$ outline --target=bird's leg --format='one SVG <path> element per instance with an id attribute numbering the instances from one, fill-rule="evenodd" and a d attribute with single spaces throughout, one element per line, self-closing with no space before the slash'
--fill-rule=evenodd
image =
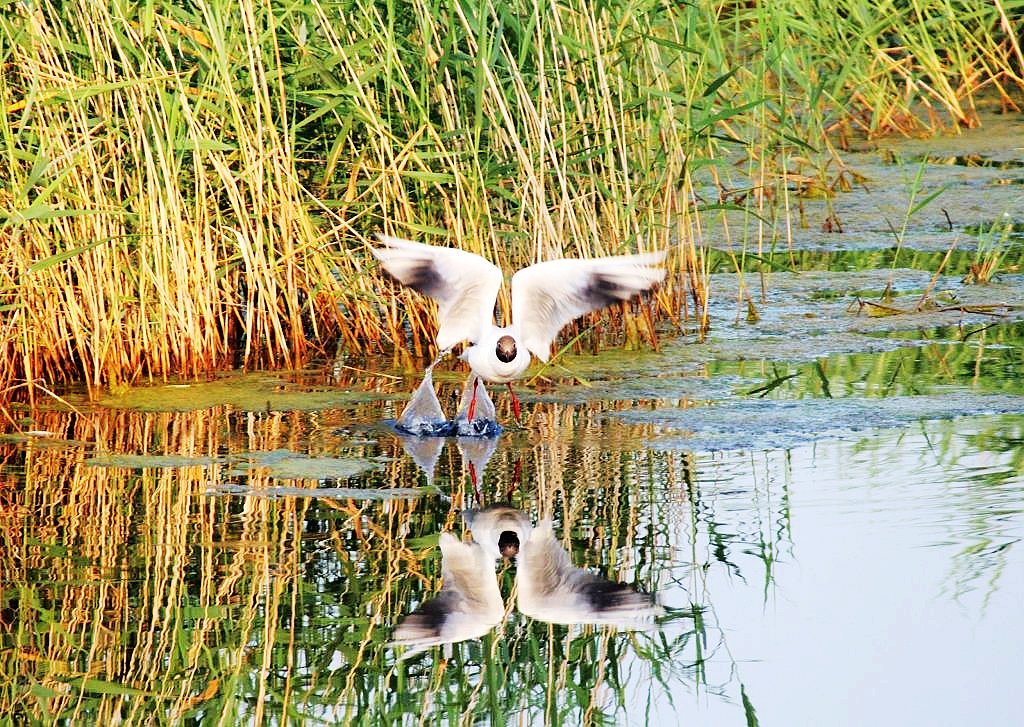
<path id="1" fill-rule="evenodd" d="M 468 469 L 473 490 L 474 499 L 478 507 L 481 503 L 481 498 L 479 490 L 477 476 L 475 466 L 472 462 L 469 462 Z"/>
<path id="2" fill-rule="evenodd" d="M 521 457 L 516 459 L 512 479 L 507 491 L 506 500 L 511 501 L 513 492 L 517 489 L 520 483 L 522 468 L 522 460 Z"/>
<path id="3" fill-rule="evenodd" d="M 479 377 L 474 377 L 473 384 L 473 389 L 470 403 L 468 409 L 467 416 L 467 420 L 472 423 L 474 416 L 476 405 L 476 393 L 479 382 Z"/>
<path id="4" fill-rule="evenodd" d="M 519 401 L 515 394 L 510 382 L 507 382 L 507 386 L 512 400 L 514 413 L 517 423 L 522 424 L 521 413 L 521 409 Z"/>

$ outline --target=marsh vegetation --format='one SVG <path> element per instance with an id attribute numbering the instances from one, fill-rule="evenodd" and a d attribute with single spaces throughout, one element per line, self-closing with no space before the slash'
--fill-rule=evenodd
<path id="1" fill-rule="evenodd" d="M 728 210 L 743 210 L 749 224 L 722 232 L 749 241 L 751 251 L 788 244 L 799 225 L 842 224 L 829 205 L 820 220 L 805 217 L 804 199 L 832 199 L 860 179 L 843 163 L 843 149 L 865 138 L 977 127 L 979 93 L 1004 110 L 1015 110 L 1024 72 L 1018 33 L 1021 6 L 1012 0 L 975 6 L 947 2 L 723 3 L 389 3 L 312 1 L 285 5 L 242 3 L 16 3 L 0 17 L 3 176 L 0 193 L 4 255 L 0 262 L 0 389 L 6 399 L 22 388 L 84 381 L 90 389 L 235 367 L 292 367 L 341 351 L 429 354 L 433 323 L 422 299 L 381 286 L 366 264 L 365 240 L 379 230 L 467 247 L 510 269 L 536 259 L 672 248 L 672 276 L 649 302 L 623 309 L 581 346 L 653 336 L 656 321 L 697 331 L 706 327 L 708 290 L 708 227 Z"/>
<path id="2" fill-rule="evenodd" d="M 0 15 L 0 415 L 0 724 L 412 724 L 815 723 L 1012 722 L 1017 716 L 1024 489 L 1024 180 L 1020 1 L 653 2 L 482 2 L 60 3 L 10 3 Z M 581 322 L 564 333 L 552 363 L 532 369 L 520 390 L 525 421 L 492 440 L 411 442 L 392 427 L 433 352 L 431 306 L 379 277 L 365 246 L 379 230 L 477 251 L 508 270 L 539 259 L 669 248 L 670 279 L 652 296 Z M 546 518 L 572 563 L 601 579 L 657 594 L 664 611 L 652 629 L 555 625 L 516 611 L 517 563 L 496 565 L 505 617 L 485 635 L 411 655 L 390 643 L 397 624 L 441 592 L 440 533 L 469 538 L 460 510 L 508 501 L 535 523 Z M 465 370 L 435 370 L 443 410 L 455 411 Z M 871 683 L 872 699 L 850 698 L 851 685 Z M 512 422 L 509 401 L 496 398 L 498 421 Z"/>
<path id="3" fill-rule="evenodd" d="M 877 352 L 815 356 L 812 345 L 784 360 L 772 352 L 770 335 L 733 353 L 719 349 L 717 363 L 637 378 L 628 365 L 659 371 L 656 363 L 591 357 L 589 375 L 606 394 L 583 401 L 587 387 L 566 379 L 526 405 L 527 429 L 506 432 L 482 461 L 460 440 L 441 441 L 423 470 L 380 417 L 397 415 L 412 377 L 253 376 L 228 383 L 241 393 L 233 402 L 186 411 L 192 388 L 164 387 L 87 412 L 27 410 L 34 434 L 0 440 L 0 708 L 15 723 L 404 723 L 413 721 L 565 724 L 646 723 L 685 716 L 752 725 L 813 715 L 842 700 L 849 681 L 866 678 L 889 649 L 911 668 L 851 713 L 851 723 L 912 711 L 927 716 L 983 714 L 995 721 L 1011 714 L 1014 653 L 997 648 L 1019 625 L 1022 453 L 1024 364 L 1021 323 L 987 330 L 960 343 L 955 326 L 910 335 L 897 329 L 859 334 L 879 344 Z M 496 575 L 510 613 L 485 636 L 410 656 L 389 645 L 395 625 L 440 589 L 439 532 L 462 533 L 459 509 L 508 500 L 534 518 L 552 517 L 560 541 L 580 568 L 660 594 L 665 611 L 654 631 L 553 625 L 514 612 L 516 565 L 500 564 Z M 917 699 L 947 668 L 934 643 L 1001 667 L 962 677 L 976 700 L 960 701 L 954 688 L 932 703 Z M 826 647 L 847 654 L 831 671 L 818 669 Z M 350 392 L 349 401 L 315 401 L 328 388 Z M 445 408 L 460 395 L 454 381 L 439 387 Z M 303 393 L 314 400 L 307 412 L 290 408 Z M 210 385 L 200 383 L 194 404 L 201 406 Z"/>

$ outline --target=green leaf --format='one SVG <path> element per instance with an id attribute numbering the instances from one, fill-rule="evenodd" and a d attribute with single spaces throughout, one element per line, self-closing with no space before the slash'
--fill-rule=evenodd
<path id="1" fill-rule="evenodd" d="M 87 245 L 69 250 L 66 250 L 36 262 L 29 266 L 26 272 L 29 274 L 40 272 L 60 263 L 89 251 L 97 247 L 106 241 L 101 239 Z"/>
<path id="2" fill-rule="evenodd" d="M 696 125 L 696 130 L 699 131 L 712 126 L 719 121 L 724 120 L 745 111 L 755 107 L 765 102 L 768 97 L 762 97 L 736 107 L 730 107 L 703 119 Z"/>
<path id="3" fill-rule="evenodd" d="M 803 148 L 816 153 L 819 151 L 816 148 L 807 142 L 780 131 L 780 135 L 789 141 Z"/>
<path id="4" fill-rule="evenodd" d="M 455 180 L 453 175 L 449 174 L 418 170 L 405 170 L 400 172 L 401 176 L 423 181 L 437 183 L 453 183 Z"/>
<path id="5" fill-rule="evenodd" d="M 662 38 L 647 34 L 646 39 L 656 45 L 665 48 L 683 53 L 688 53 L 696 55 L 702 55 L 699 49 L 684 45 L 666 38 Z"/>
<path id="6" fill-rule="evenodd" d="M 720 76 L 710 83 L 701 96 L 706 98 L 712 95 L 723 85 L 738 72 L 739 68 L 738 66 L 732 69 L 725 74 Z"/>
<path id="7" fill-rule="evenodd" d="M 24 209 L 9 214 L 4 222 L 3 227 L 35 220 L 43 220 L 72 217 L 76 217 L 101 213 L 97 210 L 58 209 L 48 204 L 36 203 Z"/>
<path id="8" fill-rule="evenodd" d="M 61 693 L 40 683 L 36 683 L 31 686 L 29 691 L 31 695 L 46 699 L 55 698 L 61 696 Z"/>
<path id="9" fill-rule="evenodd" d="M 907 216 L 912 216 L 929 204 L 936 198 L 948 189 L 952 185 L 948 182 L 942 186 L 942 187 L 926 197 L 922 200 L 913 206 Z"/>
<path id="10" fill-rule="evenodd" d="M 217 151 L 228 152 L 237 150 L 237 145 L 229 144 L 217 140 L 209 139 L 200 139 L 196 140 L 184 140 L 176 142 L 173 147 L 175 151 Z"/>
<path id="11" fill-rule="evenodd" d="M 147 696 L 152 697 L 157 696 L 155 693 L 142 690 L 115 683 L 93 678 L 79 678 L 70 680 L 68 683 L 73 686 L 78 687 L 84 692 L 112 695 Z"/>
<path id="12" fill-rule="evenodd" d="M 741 682 L 741 699 L 743 704 L 747 727 L 758 727 L 759 724 L 754 707 L 752 703 L 746 694 L 743 684 Z"/>

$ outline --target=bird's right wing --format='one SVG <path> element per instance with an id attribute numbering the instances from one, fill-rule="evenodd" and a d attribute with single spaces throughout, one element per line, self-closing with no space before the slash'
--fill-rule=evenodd
<path id="1" fill-rule="evenodd" d="M 518 610 L 532 618 L 550 623 L 571 624 L 582 623 L 612 625 L 622 628 L 640 629 L 648 627 L 663 610 L 653 595 L 641 592 L 626 584 L 607 580 L 573 565 L 568 553 L 554 536 L 551 521 L 545 518 L 534 527 L 518 556 L 516 581 Z"/>
<path id="2" fill-rule="evenodd" d="M 616 302 L 627 300 L 664 280 L 665 270 L 658 266 L 664 259 L 665 253 L 642 254 L 588 259 L 559 259 L 533 265 L 516 272 L 511 281 L 512 321 L 519 331 L 527 348 L 542 361 L 549 360 L 551 344 L 561 329 L 578 317 Z"/>
<path id="3" fill-rule="evenodd" d="M 381 234 L 377 236 L 381 244 L 371 249 L 385 271 L 400 283 L 432 298 L 438 302 L 438 330 L 436 345 L 443 351 L 464 340 L 477 341 L 492 324 L 494 307 L 503 279 L 500 269 L 480 256 L 459 249 L 431 246 Z"/>

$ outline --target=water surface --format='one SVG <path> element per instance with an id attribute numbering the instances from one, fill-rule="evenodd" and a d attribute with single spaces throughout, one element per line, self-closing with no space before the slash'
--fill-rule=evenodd
<path id="1" fill-rule="evenodd" d="M 969 244 L 938 276 L 951 235 L 967 239 L 1020 195 L 1018 165 L 976 162 L 999 156 L 970 136 L 948 158 L 908 144 L 903 155 L 924 154 L 929 184 L 953 172 L 966 189 L 948 209 L 956 231 L 937 219 L 913 220 L 905 246 L 895 250 L 877 210 L 898 209 L 907 187 L 883 182 L 906 169 L 879 152 L 865 152 L 863 163 L 876 178 L 870 196 L 841 200 L 850 235 L 797 239 L 798 267 L 764 255 L 713 276 L 712 336 L 664 338 L 656 351 L 568 355 L 520 388 L 526 421 L 517 428 L 506 396 L 494 391 L 505 432 L 496 440 L 402 440 L 390 426 L 419 380 L 380 361 L 340 362 L 296 374 L 233 375 L 124 392 L 94 405 L 67 394 L 76 411 L 50 400 L 18 410 L 0 445 L 0 715 L 14 724 L 677 724 L 1014 724 L 1024 603 L 1024 312 L 1024 279 L 1013 270 L 1021 245 L 1016 227 L 1004 242 L 1008 263 L 989 286 L 963 282 L 978 249 Z M 399 622 L 440 592 L 442 531 L 469 540 L 460 510 L 508 501 L 536 522 L 547 517 L 573 564 L 603 579 L 657 594 L 664 612 L 651 623 L 624 628 L 550 623 L 516 609 L 516 563 L 494 564 L 506 613 L 485 635 L 413 654 L 389 643 Z M 438 369 L 440 402 L 453 412 L 464 371 Z"/>

